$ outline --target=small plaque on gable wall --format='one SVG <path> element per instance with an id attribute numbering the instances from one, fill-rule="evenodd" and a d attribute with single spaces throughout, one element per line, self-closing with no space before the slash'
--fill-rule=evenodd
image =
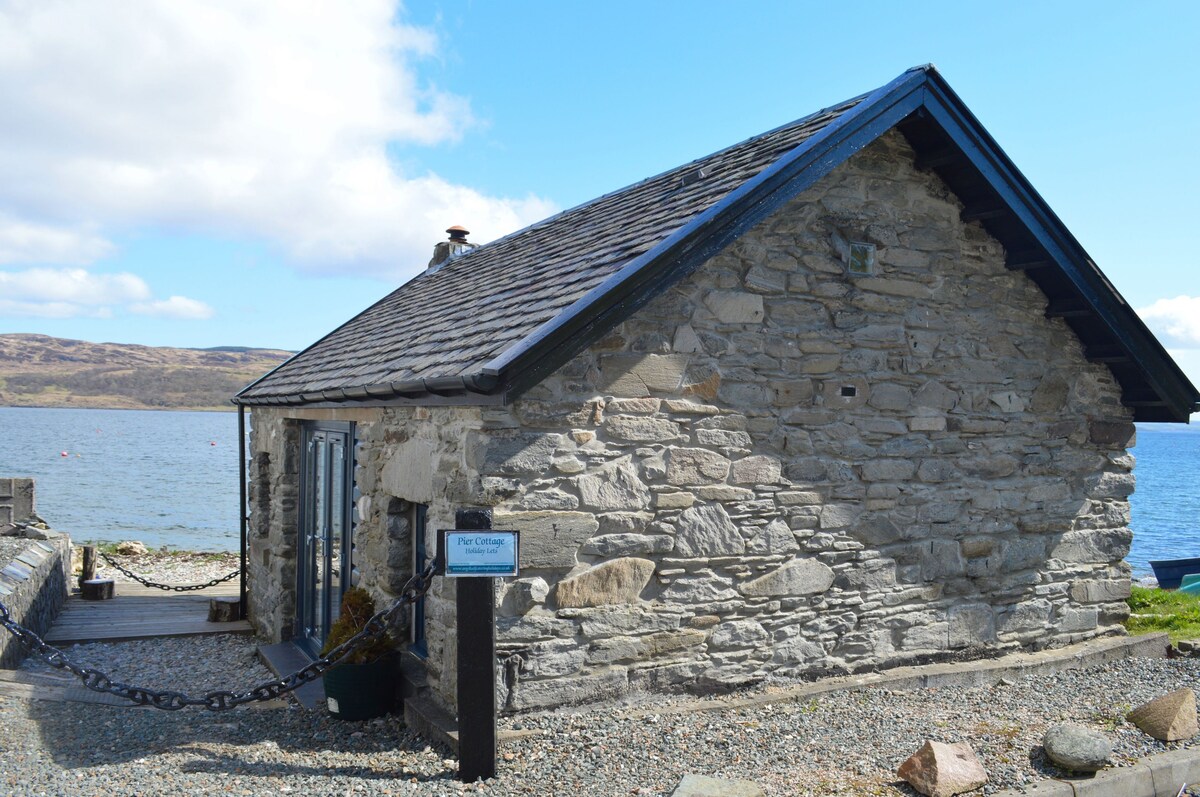
<path id="1" fill-rule="evenodd" d="M 874 274 L 875 266 L 876 248 L 874 244 L 850 241 L 849 246 L 849 256 L 847 268 L 850 274 Z"/>
<path id="2" fill-rule="evenodd" d="M 519 558 L 519 531 L 490 530 L 441 530 L 439 536 L 439 559 L 443 564 L 442 576 L 450 577 L 511 577 L 517 575 Z"/>

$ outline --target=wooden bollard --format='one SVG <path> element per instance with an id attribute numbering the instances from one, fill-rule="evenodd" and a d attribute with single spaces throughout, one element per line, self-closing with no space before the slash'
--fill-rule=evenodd
<path id="1" fill-rule="evenodd" d="M 91 579 L 81 582 L 81 597 L 86 600 L 105 600 L 112 599 L 115 594 L 115 588 L 114 581 L 110 579 Z"/>
<path id="2" fill-rule="evenodd" d="M 95 579 L 96 575 L 97 557 L 97 548 L 93 545 L 86 545 L 82 547 L 82 567 L 81 574 L 79 578 L 79 586 L 82 592 L 84 582 Z"/>
<path id="3" fill-rule="evenodd" d="M 236 597 L 210 597 L 208 616 L 208 622 L 231 622 L 240 619 L 240 599 Z"/>

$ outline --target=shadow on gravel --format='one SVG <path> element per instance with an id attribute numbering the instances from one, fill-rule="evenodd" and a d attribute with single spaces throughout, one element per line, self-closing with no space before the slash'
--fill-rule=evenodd
<path id="1" fill-rule="evenodd" d="M 77 703 L 27 701 L 29 716 L 37 723 L 42 747 L 59 767 L 66 769 L 133 762 L 153 767 L 154 756 L 168 754 L 178 757 L 162 764 L 181 772 L 247 774 L 281 777 L 342 775 L 368 779 L 438 780 L 451 778 L 452 773 L 425 774 L 415 771 L 401 771 L 401 767 L 420 765 L 422 769 L 439 768 L 451 751 L 409 731 L 397 715 L 369 722 L 336 721 L 324 713 L 291 708 L 260 710 L 239 709 L 218 714 L 192 709 L 171 712 L 145 708 L 124 708 Z M 359 765 L 354 761 L 355 755 L 363 756 Z"/>

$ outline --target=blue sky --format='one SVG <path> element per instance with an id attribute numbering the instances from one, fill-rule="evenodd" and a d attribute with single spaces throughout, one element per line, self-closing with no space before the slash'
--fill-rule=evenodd
<path id="1" fill-rule="evenodd" d="M 1200 280 L 1193 236 L 1199 216 L 1200 69 L 1195 59 L 1200 7 L 1192 3 L 983 3 L 627 2 L 365 2 L 330 4 L 188 2 L 0 2 L 0 288 L 0 332 L 35 332 L 90 340 L 180 346 L 249 345 L 300 349 L 421 270 L 446 226 L 463 223 L 480 242 L 887 82 L 911 65 L 933 62 L 1194 379 L 1200 384 Z"/>

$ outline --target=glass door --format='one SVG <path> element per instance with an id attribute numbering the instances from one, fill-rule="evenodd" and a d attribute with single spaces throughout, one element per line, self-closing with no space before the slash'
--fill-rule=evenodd
<path id="1" fill-rule="evenodd" d="M 352 424 L 326 422 L 305 425 L 302 437 L 304 455 L 301 479 L 301 526 L 298 537 L 297 641 L 312 655 L 318 655 L 332 622 L 336 619 L 342 594 L 349 581 L 351 545 L 352 445 Z"/>

